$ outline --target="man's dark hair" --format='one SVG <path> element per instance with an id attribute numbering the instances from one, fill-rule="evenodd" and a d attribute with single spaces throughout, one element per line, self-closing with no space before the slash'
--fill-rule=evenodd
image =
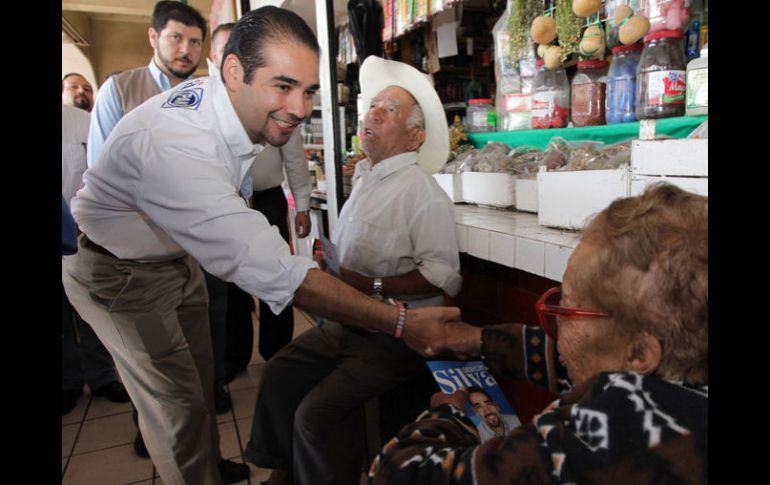
<path id="1" fill-rule="evenodd" d="M 206 26 L 205 21 L 199 12 L 194 8 L 178 1 L 174 1 L 164 0 L 157 3 L 154 8 L 152 16 L 152 28 L 159 34 L 166 26 L 170 20 L 181 22 L 189 27 L 200 27 L 202 34 L 202 39 L 205 40 L 206 36 Z"/>
<path id="2" fill-rule="evenodd" d="M 489 400 L 494 402 L 494 399 L 483 389 L 479 387 L 475 386 L 471 386 L 467 388 L 467 391 L 469 399 L 472 393 L 480 393 L 486 396 Z"/>
<path id="3" fill-rule="evenodd" d="M 63 94 L 64 86 L 64 81 L 69 77 L 73 76 L 77 76 L 81 77 L 87 81 L 88 83 L 88 80 L 82 74 L 75 72 L 72 72 L 65 74 L 62 79 L 62 92 Z"/>
<path id="4" fill-rule="evenodd" d="M 256 69 L 265 66 L 266 62 L 263 51 L 264 46 L 270 42 L 283 43 L 294 42 L 305 46 L 317 54 L 320 54 L 320 48 L 317 40 L 313 32 L 304 20 L 295 13 L 288 10 L 271 6 L 267 6 L 247 12 L 236 24 L 224 49 L 223 60 L 232 53 L 238 58 L 244 69 L 244 83 L 249 84 Z M 224 82 L 224 70 L 221 74 Z"/>
<path id="5" fill-rule="evenodd" d="M 217 26 L 212 33 L 212 41 L 220 31 L 230 31 L 234 28 L 235 24 L 234 22 L 230 22 L 228 23 L 224 23 Z"/>

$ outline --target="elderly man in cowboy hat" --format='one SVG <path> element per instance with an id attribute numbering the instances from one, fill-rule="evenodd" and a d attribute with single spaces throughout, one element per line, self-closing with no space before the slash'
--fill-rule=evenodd
<path id="1" fill-rule="evenodd" d="M 430 175 L 444 166 L 448 153 L 448 132 L 442 106 L 429 78 L 409 65 L 369 56 L 360 69 L 360 82 L 367 111 L 361 132 L 362 148 L 368 158 L 358 165 L 364 169 L 339 217 L 332 239 L 338 249 L 340 268 L 339 279 L 364 292 L 406 303 L 409 308 L 443 305 L 444 293 L 453 296 L 460 292 L 461 280 L 452 203 Z M 393 336 L 329 321 L 303 334 L 267 362 L 260 385 L 246 458 L 257 466 L 274 469 L 270 483 L 327 484 L 342 485 L 359 483 L 363 456 L 359 409 L 366 401 L 426 370 L 423 359 Z"/>

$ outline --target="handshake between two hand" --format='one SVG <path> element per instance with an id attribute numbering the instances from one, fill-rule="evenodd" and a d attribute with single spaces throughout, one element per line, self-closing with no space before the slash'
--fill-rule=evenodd
<path id="1" fill-rule="evenodd" d="M 432 358 L 442 355 L 452 356 L 463 360 L 480 355 L 481 347 L 481 328 L 470 325 L 460 321 L 461 316 L 459 307 L 426 307 L 409 311 L 403 337 L 406 344 L 424 357 Z"/>

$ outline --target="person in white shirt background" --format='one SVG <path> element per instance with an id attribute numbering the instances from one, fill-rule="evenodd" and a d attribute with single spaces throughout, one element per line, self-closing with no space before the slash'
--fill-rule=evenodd
<path id="1" fill-rule="evenodd" d="M 364 104 L 370 100 L 361 133 L 362 149 L 368 158 L 357 164 L 357 168 L 367 166 L 343 207 L 331 238 L 339 255 L 340 274 L 327 267 L 329 273 L 362 292 L 404 301 L 411 308 L 444 305 L 444 293 L 454 297 L 460 290 L 462 282 L 452 203 L 430 174 L 441 169 L 448 157 L 448 132 L 443 107 L 430 79 L 409 65 L 369 55 L 360 68 L 360 82 Z M 395 336 L 329 321 L 300 335 L 266 363 L 258 392 L 250 440 L 243 455 L 258 467 L 274 469 L 267 484 L 351 485 L 359 483 L 364 450 L 360 447 L 361 421 L 359 410 L 367 401 L 401 384 L 430 374 L 424 360 Z"/>
<path id="2" fill-rule="evenodd" d="M 130 399 L 123 386 L 119 381 L 112 359 L 89 325 L 80 316 L 67 298 L 62 285 L 62 416 L 73 410 L 83 392 L 84 384 L 88 385 L 92 396 L 102 396 L 113 402 L 126 402 Z M 83 185 L 82 176 L 86 168 L 86 140 L 90 117 L 86 105 L 90 109 L 90 86 L 80 74 L 70 73 L 64 77 L 62 88 L 62 195 L 68 207 L 79 188 Z M 87 90 L 82 83 L 87 84 Z"/>
<path id="3" fill-rule="evenodd" d="M 460 320 L 458 308 L 423 308 L 408 310 L 376 301 L 322 271 L 308 258 L 291 255 L 287 244 L 259 212 L 249 209 L 238 192 L 257 154 L 268 144 L 282 146 L 311 111 L 313 96 L 319 87 L 319 47 L 311 28 L 295 13 L 271 6 L 250 11 L 237 22 L 225 49 L 221 80 L 209 77 L 186 81 L 169 92 L 156 95 L 124 117 L 109 136 L 96 163 L 84 175 L 85 186 L 76 196 L 71 212 L 82 231 L 78 251 L 64 266 L 64 286 L 73 304 L 90 324 L 112 355 L 127 390 L 139 411 L 139 425 L 154 464 L 164 484 L 221 483 L 222 464 L 213 399 L 213 368 L 205 285 L 200 266 L 221 279 L 232 282 L 269 304 L 276 313 L 292 301 L 307 311 L 355 326 L 365 326 L 388 333 L 396 333 L 412 348 L 424 353 L 429 336 L 442 333 L 448 322 Z"/>
<path id="4" fill-rule="evenodd" d="M 221 77 L 221 73 L 220 69 L 223 58 L 224 49 L 231 32 L 235 24 L 234 22 L 219 24 L 213 31 L 211 37 L 211 41 L 209 53 L 206 59 L 207 63 L 209 76 L 216 77 Z"/>
<path id="5" fill-rule="evenodd" d="M 288 214 L 288 203 L 281 184 L 286 179 L 291 190 L 296 208 L 294 230 L 297 238 L 305 238 L 311 231 L 311 220 L 309 215 L 310 197 L 312 186 L 300 130 L 295 130 L 287 143 L 280 147 L 268 146 L 258 155 L 242 188 L 242 193 L 249 194 L 252 209 L 259 211 L 265 216 L 270 224 L 276 226 L 285 241 L 290 242 Z M 294 322 L 293 307 L 289 305 L 276 315 L 265 302 L 259 301 L 259 352 L 266 361 L 292 340 Z M 234 308 L 234 319 L 227 323 L 242 322 L 247 325 L 251 326 L 250 308 L 241 305 Z M 250 297 L 234 285 L 229 284 L 230 302 L 233 302 L 233 293 L 242 293 L 240 301 L 247 301 Z"/>
<path id="6" fill-rule="evenodd" d="M 296 208 L 294 229 L 298 238 L 305 238 L 311 231 L 311 222 L 309 213 L 311 182 L 300 131 L 296 131 L 287 143 L 280 147 L 267 146 L 257 157 L 241 189 L 241 195 L 251 201 L 251 207 L 261 212 L 271 225 L 275 225 L 284 239 L 289 243 L 288 206 L 281 184 L 286 179 L 291 190 Z M 278 315 L 274 314 L 267 303 L 259 302 L 259 350 L 262 357 L 266 360 L 291 341 L 294 326 L 293 309 L 290 304 Z M 228 287 L 227 315 L 227 331 L 242 337 L 239 345 L 248 350 L 252 349 L 251 316 L 253 301 L 250 296 L 231 283 Z M 234 24 L 228 23 L 217 26 L 212 33 L 211 49 L 207 59 L 210 76 L 221 76 L 219 68 L 226 43 Z M 248 364 L 249 359 L 241 359 L 225 355 L 227 373 L 230 378 Z M 228 344 L 235 341 L 228 336 Z M 228 346 L 228 350 L 234 351 L 239 350 Z M 216 342 L 214 342 L 216 357 Z"/>
<path id="7" fill-rule="evenodd" d="M 209 316 L 215 376 L 214 381 L 214 401 L 217 414 L 225 413 L 232 408 L 232 400 L 225 386 L 229 380 L 227 370 L 227 352 L 228 328 L 232 325 L 228 318 L 232 309 L 229 304 L 228 289 L 228 283 L 203 269 L 209 300 Z M 210 77 L 221 78 L 220 68 L 225 45 L 235 24 L 230 22 L 216 27 L 212 33 L 210 51 L 206 59 Z M 250 314 L 248 325 L 252 325 Z"/>

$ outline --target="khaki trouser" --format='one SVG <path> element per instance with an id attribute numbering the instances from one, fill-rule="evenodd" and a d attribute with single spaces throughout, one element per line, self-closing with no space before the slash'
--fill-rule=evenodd
<path id="1" fill-rule="evenodd" d="M 119 259 L 96 251 L 84 245 L 80 236 L 78 254 L 64 258 L 62 276 L 67 296 L 80 314 L 92 327 L 113 358 L 117 370 L 139 414 L 139 427 L 158 473 L 166 485 L 201 484 L 221 484 L 217 463 L 221 459 L 213 395 L 213 367 L 205 282 L 199 265 L 189 256 L 162 263 L 141 263 Z"/>

